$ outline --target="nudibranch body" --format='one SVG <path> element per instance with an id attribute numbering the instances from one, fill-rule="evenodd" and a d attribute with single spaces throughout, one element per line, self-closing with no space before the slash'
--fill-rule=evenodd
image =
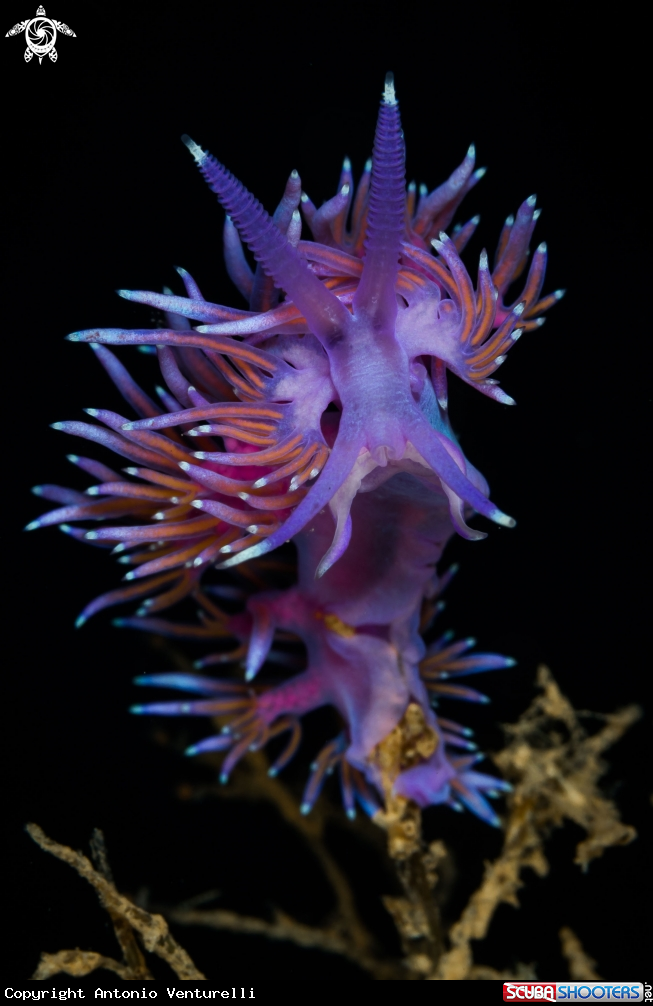
<path id="1" fill-rule="evenodd" d="M 68 338 L 89 343 L 139 419 L 132 420 L 105 410 L 87 410 L 103 425 L 63 422 L 55 427 L 103 445 L 136 465 L 125 469 L 130 481 L 99 462 L 73 455 L 71 460 L 99 481 L 84 494 L 54 486 L 37 487 L 39 494 L 64 505 L 31 523 L 30 528 L 56 523 L 73 536 L 120 553 L 129 585 L 93 600 L 77 622 L 112 604 L 139 599 L 139 611 L 120 623 L 195 639 L 237 638 L 237 649 L 199 661 L 202 666 L 242 661 L 245 681 L 176 674 L 149 675 L 138 683 L 192 691 L 203 698 L 133 707 L 136 712 L 220 716 L 228 725 L 190 751 L 224 750 L 223 779 L 246 752 L 287 731 L 291 740 L 271 771 L 279 771 L 299 746 L 301 714 L 328 703 L 339 711 L 344 729 L 316 760 L 302 808 L 310 810 L 326 773 L 339 766 L 345 807 L 351 815 L 356 801 L 373 813 L 381 783 L 372 753 L 412 706 L 419 706 L 432 738 L 429 752 L 397 776 L 394 789 L 421 804 L 464 804 L 491 824 L 498 821 L 484 795 L 505 789 L 502 781 L 475 771 L 469 731 L 433 712 L 438 696 L 483 702 L 485 696 L 449 680 L 513 663 L 495 654 L 468 654 L 474 641 L 443 638 L 427 649 L 419 633 L 425 605 L 434 613 L 447 577 L 439 579 L 435 568 L 453 532 L 474 540 L 486 536 L 466 523 L 474 512 L 507 527 L 515 523 L 490 500 L 486 482 L 463 454 L 448 419 L 447 369 L 498 402 L 513 403 L 492 376 L 521 332 L 536 328 L 561 291 L 540 299 L 546 263 L 544 243 L 533 254 L 523 293 L 514 304 L 503 304 L 508 288 L 524 269 L 538 212 L 531 196 L 505 224 L 493 272 L 483 251 L 475 286 L 459 257 L 479 218 L 446 235 L 459 203 L 484 172 L 475 169 L 473 147 L 450 179 L 430 194 L 405 183 L 403 136 L 393 82 L 388 76 L 379 113 L 372 157 L 355 192 L 350 163 L 345 160 L 337 195 L 316 210 L 294 170 L 272 218 L 222 165 L 187 137 L 183 139 L 225 209 L 224 250 L 228 273 L 249 304 L 249 311 L 208 303 L 189 274 L 180 269 L 187 296 L 121 291 L 122 296 L 163 311 L 167 327 L 150 330 L 90 330 Z M 296 587 L 251 595 L 242 614 L 226 615 L 201 579 L 207 571 L 252 562 L 292 538 L 300 558 Z M 276 631 L 297 636 L 307 647 L 308 669 L 272 687 L 252 683 L 272 651 Z M 107 345 L 155 346 L 165 384 L 156 404 L 134 381 Z M 200 624 L 183 626 L 151 617 L 190 594 L 200 604 Z M 82 531 L 69 522 L 126 518 L 130 523 Z M 314 240 L 301 240 L 301 210 Z M 252 270 L 242 243 L 258 263 Z"/>

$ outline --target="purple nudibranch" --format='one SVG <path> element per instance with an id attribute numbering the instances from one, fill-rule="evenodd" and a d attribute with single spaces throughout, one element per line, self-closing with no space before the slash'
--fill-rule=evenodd
<path id="1" fill-rule="evenodd" d="M 470 653 L 474 640 L 453 641 L 447 633 L 427 648 L 419 631 L 425 604 L 435 614 L 448 577 L 435 571 L 445 545 L 454 532 L 474 541 L 487 535 L 467 522 L 476 514 L 510 528 L 515 522 L 490 501 L 487 482 L 465 456 L 451 428 L 448 411 L 447 371 L 500 403 L 514 404 L 493 376 L 522 332 L 536 329 L 563 291 L 541 297 L 548 251 L 542 242 L 532 255 L 521 296 L 504 304 L 509 287 L 526 267 L 538 211 L 531 195 L 505 223 L 492 271 L 483 250 L 475 282 L 459 257 L 480 219 L 446 233 L 463 198 L 482 176 L 472 146 L 450 179 L 430 193 L 406 185 L 404 141 L 392 76 L 388 74 L 377 121 L 373 154 L 356 189 L 349 160 L 345 160 L 336 195 L 318 210 L 304 192 L 295 170 L 272 217 L 227 169 L 188 137 L 183 139 L 225 210 L 224 255 L 228 273 L 248 307 L 231 308 L 206 301 L 189 273 L 179 268 L 186 295 L 119 290 L 121 296 L 161 311 L 166 327 L 147 330 L 97 329 L 72 333 L 69 340 L 89 343 L 137 418 L 102 410 L 86 410 L 95 421 L 54 423 L 54 427 L 105 447 L 130 464 L 119 472 L 95 460 L 70 454 L 68 458 L 97 481 L 84 493 L 52 485 L 36 487 L 36 493 L 61 505 L 28 524 L 28 530 L 54 524 L 73 537 L 118 553 L 127 585 L 99 596 L 84 609 L 76 624 L 112 605 L 136 600 L 137 612 L 116 623 L 170 636 L 209 641 L 236 640 L 236 647 L 201 659 L 197 671 L 231 662 L 244 668 L 244 678 L 171 673 L 138 678 L 140 684 L 195 693 L 193 698 L 134 706 L 136 713 L 224 717 L 222 731 L 194 745 L 187 753 L 225 751 L 220 778 L 225 782 L 240 757 L 284 733 L 289 741 L 269 771 L 280 772 L 300 745 L 302 714 L 326 704 L 336 707 L 343 731 L 316 757 L 301 808 L 309 812 L 328 773 L 338 768 L 346 813 L 353 817 L 356 803 L 372 815 L 380 808 L 380 779 L 371 754 L 415 703 L 436 737 L 434 753 L 397 775 L 395 790 L 422 805 L 465 806 L 491 825 L 500 823 L 488 800 L 510 786 L 473 768 L 480 756 L 464 727 L 441 717 L 434 707 L 442 698 L 489 701 L 455 679 L 515 664 L 511 659 L 489 653 Z M 291 539 L 298 550 L 296 586 L 246 595 L 223 581 L 209 583 L 214 571 L 252 562 Z M 156 401 L 140 388 L 108 346 L 155 347 L 163 381 Z M 190 596 L 201 610 L 196 624 L 166 621 L 159 613 Z M 299 637 L 307 652 L 307 668 L 297 673 L 293 656 L 273 646 L 278 635 Z M 286 663 L 287 676 L 278 684 L 253 683 L 262 667 Z M 216 601 L 245 599 L 244 611 L 230 615 Z M 302 240 L 302 217 L 314 240 Z"/>

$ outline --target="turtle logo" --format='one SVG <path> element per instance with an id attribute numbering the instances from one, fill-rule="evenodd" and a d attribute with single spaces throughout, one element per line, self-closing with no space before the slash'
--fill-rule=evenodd
<path id="1" fill-rule="evenodd" d="M 24 54 L 25 61 L 28 62 L 37 54 L 40 63 L 46 54 L 52 62 L 56 62 L 58 55 L 55 45 L 58 32 L 65 35 L 76 37 L 75 33 L 64 23 L 46 17 L 44 7 L 39 5 L 34 18 L 18 23 L 7 32 L 5 37 L 20 35 L 24 30 L 27 48 Z"/>

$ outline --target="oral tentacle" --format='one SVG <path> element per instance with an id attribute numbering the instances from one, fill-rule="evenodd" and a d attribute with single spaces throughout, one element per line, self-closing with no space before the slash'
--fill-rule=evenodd
<path id="1" fill-rule="evenodd" d="M 514 527 L 516 522 L 497 508 L 465 475 L 452 456 L 456 448 L 446 437 L 431 428 L 424 422 L 414 426 L 410 433 L 410 439 L 415 448 L 450 491 L 470 505 L 479 513 L 496 523 L 508 527 Z"/>
<path id="2" fill-rule="evenodd" d="M 296 535 L 320 510 L 328 504 L 347 477 L 362 446 L 358 442 L 339 445 L 333 449 L 318 479 L 287 520 L 270 537 L 222 563 L 220 568 L 228 568 L 248 560 L 265 554 Z"/>
<path id="3" fill-rule="evenodd" d="M 338 520 L 333 542 L 331 546 L 320 562 L 315 573 L 316 579 L 322 577 L 331 567 L 345 552 L 350 542 L 352 533 L 352 518 L 348 511 L 346 516 L 338 515 Z"/>
<path id="4" fill-rule="evenodd" d="M 254 678 L 264 664 L 272 644 L 277 623 L 270 605 L 261 600 L 251 599 L 247 607 L 252 617 L 252 629 L 247 654 L 245 670 L 245 679 L 248 683 Z"/>

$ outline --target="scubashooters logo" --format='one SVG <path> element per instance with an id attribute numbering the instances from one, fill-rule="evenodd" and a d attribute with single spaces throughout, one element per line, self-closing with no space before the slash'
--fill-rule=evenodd
<path id="1" fill-rule="evenodd" d="M 643 1001 L 643 983 L 621 983 L 597 981 L 567 981 L 563 982 L 503 982 L 503 1000 L 509 1002 L 525 1001 L 540 1002 L 567 1002 L 576 1004 L 580 1001 L 618 1000 Z"/>
<path id="2" fill-rule="evenodd" d="M 39 5 L 34 18 L 16 24 L 7 32 L 5 37 L 20 35 L 24 30 L 27 47 L 24 54 L 25 62 L 30 62 L 35 54 L 38 58 L 40 63 L 46 54 L 53 63 L 57 61 L 58 55 L 55 45 L 58 32 L 66 36 L 76 37 L 75 33 L 64 23 L 46 17 L 44 8 Z"/>

